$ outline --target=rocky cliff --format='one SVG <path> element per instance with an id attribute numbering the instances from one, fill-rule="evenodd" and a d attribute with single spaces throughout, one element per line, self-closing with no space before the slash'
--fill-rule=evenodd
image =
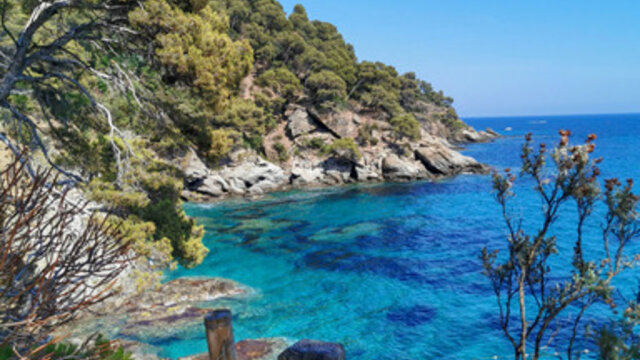
<path id="1" fill-rule="evenodd" d="M 339 185 L 359 182 L 408 181 L 423 179 L 434 180 L 463 173 L 480 174 L 489 172 L 488 166 L 459 153 L 459 144 L 490 141 L 499 135 L 490 129 L 478 131 L 466 126 L 452 133 L 442 124 L 424 115 L 420 122 L 420 136 L 417 140 L 398 139 L 389 122 L 379 118 L 379 114 L 353 110 L 332 111 L 322 114 L 312 107 L 297 105 L 290 105 L 286 112 L 286 120 L 265 138 L 265 156 L 248 149 L 237 149 L 230 154 L 225 164 L 216 167 L 206 163 L 191 149 L 179 162 L 185 178 L 184 198 L 194 201 L 207 201 L 233 196 L 256 196 L 275 191 L 289 189 Z"/>

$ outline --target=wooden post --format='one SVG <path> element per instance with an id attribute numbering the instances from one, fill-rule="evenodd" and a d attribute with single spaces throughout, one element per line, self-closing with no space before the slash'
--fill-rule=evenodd
<path id="1" fill-rule="evenodd" d="M 314 340 L 305 339 L 299 341 L 288 348 L 278 356 L 278 360 L 345 360 L 345 352 L 344 348 L 341 344 L 318 341 Z"/>
<path id="2" fill-rule="evenodd" d="M 213 311 L 207 314 L 204 319 L 209 356 L 209 360 L 236 360 L 235 346 L 232 327 L 232 318 L 231 311 L 226 309 L 222 309 Z"/>

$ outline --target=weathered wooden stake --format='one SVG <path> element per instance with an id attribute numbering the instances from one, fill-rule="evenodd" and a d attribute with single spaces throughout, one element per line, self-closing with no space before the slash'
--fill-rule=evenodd
<path id="1" fill-rule="evenodd" d="M 236 356 L 232 325 L 232 318 L 231 311 L 226 309 L 222 309 L 213 311 L 207 314 L 204 319 L 209 355 L 210 360 L 236 360 Z"/>
<path id="2" fill-rule="evenodd" d="M 345 360 L 345 352 L 344 348 L 341 344 L 318 341 L 314 340 L 305 339 L 299 341 L 288 348 L 278 356 L 278 360 Z"/>

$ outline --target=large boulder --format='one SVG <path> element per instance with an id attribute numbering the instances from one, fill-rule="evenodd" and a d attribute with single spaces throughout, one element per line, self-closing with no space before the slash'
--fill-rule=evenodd
<path id="1" fill-rule="evenodd" d="M 286 128 L 289 135 L 293 138 L 310 133 L 316 130 L 318 127 L 314 120 L 310 116 L 305 108 L 296 108 L 288 117 L 287 127 Z"/>
<path id="2" fill-rule="evenodd" d="M 293 187 L 301 187 L 318 185 L 323 183 L 324 173 L 324 169 L 313 161 L 306 159 L 295 158 L 292 164 L 290 181 Z"/>
<path id="3" fill-rule="evenodd" d="M 485 165 L 478 163 L 475 159 L 463 155 L 458 152 L 444 146 L 435 144 L 433 145 L 419 148 L 415 150 L 415 155 L 417 159 L 421 161 L 428 171 L 435 175 L 442 176 L 449 176 L 461 173 L 485 173 L 489 170 Z"/>
<path id="4" fill-rule="evenodd" d="M 358 136 L 358 131 L 359 127 L 358 125 L 361 121 L 358 115 L 351 111 L 332 112 L 321 113 L 312 108 L 307 111 L 315 120 L 323 125 L 332 133 L 337 137 L 342 138 L 348 137 L 355 138 Z"/>
<path id="5" fill-rule="evenodd" d="M 257 156 L 252 156 L 244 159 L 242 163 L 232 167 L 227 167 L 217 172 L 220 176 L 228 181 L 230 190 L 232 193 L 242 194 L 246 192 L 257 194 L 276 190 L 286 184 L 287 179 L 282 168 Z"/>
<path id="6" fill-rule="evenodd" d="M 421 169 L 419 165 L 409 160 L 399 158 L 396 154 L 392 154 L 385 157 L 382 162 L 382 172 L 385 179 L 393 181 L 407 181 L 427 177 L 423 169 Z"/>
<path id="7" fill-rule="evenodd" d="M 485 130 L 486 133 L 490 136 L 494 138 L 499 137 L 501 135 L 492 129 L 487 127 Z"/>
<path id="8" fill-rule="evenodd" d="M 382 158 L 381 154 L 364 153 L 361 161 L 357 162 L 354 167 L 354 172 L 356 180 L 360 182 L 367 182 L 378 181 L 382 180 L 382 176 L 380 168 Z"/>
<path id="9" fill-rule="evenodd" d="M 195 190 L 196 191 L 210 196 L 217 197 L 222 196 L 224 193 L 229 191 L 229 185 L 223 178 L 216 174 L 208 175 Z"/>
<path id="10" fill-rule="evenodd" d="M 324 182 L 330 185 L 335 184 L 339 184 L 348 183 L 353 181 L 353 171 L 354 165 L 351 161 L 341 157 L 331 157 L 321 163 L 323 169 L 326 176 L 325 177 Z"/>
<path id="11" fill-rule="evenodd" d="M 207 177 L 209 173 L 209 169 L 199 157 L 193 149 L 190 149 L 185 156 L 182 161 L 181 165 L 181 169 L 185 176 L 187 184 L 197 183 L 197 182 L 201 181 Z"/>
<path id="12" fill-rule="evenodd" d="M 354 169 L 356 178 L 359 182 L 363 182 L 380 181 L 381 177 L 379 173 L 375 167 L 361 164 L 357 164 Z"/>
<path id="13" fill-rule="evenodd" d="M 237 178 L 230 178 L 228 182 L 229 182 L 229 192 L 234 195 L 241 195 L 245 194 L 247 187 L 246 183 L 244 183 L 241 179 Z"/>
<path id="14" fill-rule="evenodd" d="M 307 168 L 301 167 L 291 168 L 291 185 L 298 188 L 308 186 L 318 185 L 321 184 L 324 177 L 324 171 L 321 167 Z"/>
<path id="15" fill-rule="evenodd" d="M 453 141 L 461 143 L 474 143 L 489 142 L 497 136 L 485 131 L 477 131 L 471 128 L 467 128 L 469 129 L 464 129 L 456 132 L 453 136 Z"/>

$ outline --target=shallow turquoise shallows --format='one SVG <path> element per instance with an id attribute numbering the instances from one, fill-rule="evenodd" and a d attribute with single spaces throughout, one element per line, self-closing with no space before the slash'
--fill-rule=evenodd
<path id="1" fill-rule="evenodd" d="M 439 182 L 353 186 L 336 189 L 279 193 L 257 202 L 233 201 L 212 205 L 186 204 L 186 211 L 206 228 L 205 243 L 211 251 L 202 265 L 190 270 L 180 268 L 167 274 L 167 280 L 188 276 L 229 277 L 250 287 L 256 291 L 244 299 L 221 301 L 214 305 L 232 308 L 236 339 L 267 337 L 311 338 L 344 343 L 349 359 L 473 359 L 512 358 L 512 351 L 499 329 L 495 298 L 487 280 L 482 274 L 478 257 L 483 247 L 500 248 L 504 246 L 505 229 L 492 196 L 489 176 L 465 176 Z M 468 146 L 465 153 L 498 168 L 519 167 L 519 151 L 524 133 L 532 131 L 536 141 L 555 143 L 558 129 L 572 129 L 575 140 L 583 140 L 591 131 L 598 135 L 596 155 L 604 157 L 603 176 L 640 178 L 640 115 L 596 115 L 592 116 L 466 119 L 479 130 L 489 126 L 507 136 L 493 143 Z M 156 340 L 166 356 L 175 357 L 207 351 L 204 333 L 200 324 L 176 337 Z M 523 216 L 528 229 L 538 224 L 540 204 L 526 182 L 518 186 L 516 213 Z M 575 237 L 571 225 L 576 216 L 568 205 L 553 231 L 559 236 L 561 251 L 570 250 Z M 599 249 L 599 221 L 595 216 L 588 224 L 588 251 Z M 635 272 L 618 281 L 626 295 L 635 291 L 640 277 Z M 601 305 L 586 315 L 585 321 L 601 323 L 612 314 Z M 567 338 L 562 330 L 545 350 L 549 355 L 556 351 L 555 344 Z M 593 342 L 587 339 L 579 342 L 581 349 L 595 350 Z M 566 260 L 553 258 L 554 269 L 565 268 Z"/>

